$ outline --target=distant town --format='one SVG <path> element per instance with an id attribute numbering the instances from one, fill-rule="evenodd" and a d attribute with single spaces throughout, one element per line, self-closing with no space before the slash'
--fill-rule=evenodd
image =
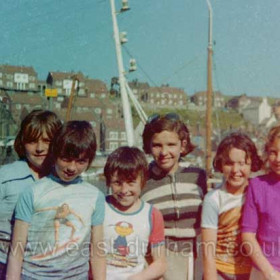
<path id="1" fill-rule="evenodd" d="M 86 120 L 90 122 L 94 128 L 97 138 L 99 154 L 108 154 L 119 146 L 127 145 L 118 78 L 112 77 L 110 85 L 106 85 L 103 81 L 86 76 L 80 72 L 49 72 L 46 76 L 46 80 L 42 81 L 38 79 L 38 74 L 34 68 L 28 66 L 0 65 L 0 112 L 1 118 L 0 132 L 1 164 L 14 159 L 9 159 L 13 154 L 12 147 L 18 126 L 27 113 L 36 108 L 48 109 L 56 112 L 61 119 L 65 121 L 67 117 L 71 119 Z M 249 97 L 244 92 L 237 96 L 227 96 L 216 90 L 213 94 L 213 137 L 213 147 L 214 151 L 220 137 L 228 131 L 235 129 L 244 129 L 254 138 L 262 137 L 263 132 L 280 121 L 280 99 L 273 98 Z M 193 140 L 198 147 L 195 156 L 198 165 L 203 164 L 205 126 L 204 115 L 206 108 L 206 91 L 199 91 L 190 96 L 182 89 L 165 85 L 158 87 L 151 87 L 148 83 L 134 80 L 129 82 L 130 87 L 143 108 L 148 115 L 154 112 L 160 112 L 177 111 L 190 126 Z M 144 124 L 140 121 L 133 109 L 133 114 L 136 145 L 142 147 L 141 136 Z"/>

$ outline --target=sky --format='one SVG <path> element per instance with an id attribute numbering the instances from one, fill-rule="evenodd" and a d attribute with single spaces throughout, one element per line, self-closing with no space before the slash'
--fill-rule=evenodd
<path id="1" fill-rule="evenodd" d="M 118 76 L 118 72 L 113 34 L 110 0 L 7 0 L 1 1 L 0 18 L 0 64 L 33 66 L 41 79 L 45 80 L 49 71 L 80 71 L 91 78 L 103 80 L 109 87 L 112 76 Z M 181 88 L 189 95 L 207 89 L 207 81 L 208 9 L 206 0 L 130 0 L 129 5 L 131 9 L 127 12 L 117 15 L 119 30 L 127 32 L 128 41 L 122 49 L 124 64 L 127 71 L 129 67 L 129 60 L 132 56 L 137 62 L 138 70 L 125 75 L 129 81 L 136 79 L 142 82 L 148 82 L 150 86 L 159 86 L 163 84 Z M 213 8 L 213 89 L 218 90 L 227 95 L 239 95 L 280 97 L 280 22 L 279 18 L 280 0 L 236 0 L 232 1 L 218 0 L 210 0 Z M 114 0 L 119 11 L 121 4 L 121 0 Z"/>

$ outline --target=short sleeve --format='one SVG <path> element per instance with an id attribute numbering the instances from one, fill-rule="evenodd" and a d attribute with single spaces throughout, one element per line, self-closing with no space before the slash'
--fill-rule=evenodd
<path id="1" fill-rule="evenodd" d="M 98 191 L 98 196 L 96 200 L 96 205 L 94 213 L 92 214 L 91 223 L 92 226 L 95 226 L 103 224 L 104 220 L 105 210 L 105 199 L 104 194 L 100 191 Z"/>
<path id="2" fill-rule="evenodd" d="M 164 224 L 162 215 L 160 211 L 154 207 L 152 207 L 151 210 L 151 225 L 152 223 L 151 233 L 149 238 L 149 242 L 151 245 L 151 247 L 160 246 L 158 245 L 163 245 L 165 241 L 164 234 Z"/>
<path id="3" fill-rule="evenodd" d="M 209 192 L 205 197 L 205 198 L 203 202 L 202 215 L 201 226 L 202 228 L 206 228 L 217 229 L 218 227 L 218 223 L 219 213 L 218 206 L 217 204 L 213 198 L 213 192 Z"/>
<path id="4" fill-rule="evenodd" d="M 25 222 L 30 224 L 32 219 L 32 216 L 34 211 L 34 207 L 33 203 L 34 199 L 33 189 L 31 188 L 29 188 L 29 189 L 21 193 L 17 202 L 15 210 L 15 219 L 21 220 Z"/>
<path id="5" fill-rule="evenodd" d="M 248 187 L 248 188 L 244 207 L 242 216 L 241 231 L 244 232 L 251 232 L 256 233 L 258 226 L 258 219 L 259 221 L 257 206 L 255 201 L 254 188 L 251 182 L 251 180 Z"/>

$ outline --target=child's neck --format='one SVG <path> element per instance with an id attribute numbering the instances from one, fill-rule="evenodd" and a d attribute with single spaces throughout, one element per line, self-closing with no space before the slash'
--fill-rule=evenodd
<path id="1" fill-rule="evenodd" d="M 230 185 L 231 184 L 225 183 L 225 186 L 227 190 L 227 192 L 233 195 L 239 195 L 244 193 L 246 188 L 248 184 L 248 181 L 247 184 L 245 184 L 242 186 L 238 188 Z"/>
<path id="2" fill-rule="evenodd" d="M 133 213 L 138 211 L 141 207 L 142 203 L 139 197 L 132 205 L 126 206 L 122 205 L 112 196 L 110 196 L 110 201 L 109 201 L 112 206 L 116 209 L 121 212 L 128 213 Z"/>

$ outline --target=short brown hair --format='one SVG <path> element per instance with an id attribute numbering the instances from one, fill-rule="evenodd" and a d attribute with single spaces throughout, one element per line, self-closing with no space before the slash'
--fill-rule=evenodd
<path id="1" fill-rule="evenodd" d="M 124 146 L 117 149 L 108 156 L 104 169 L 104 173 L 106 180 L 107 186 L 109 186 L 111 181 L 112 176 L 117 172 L 118 177 L 123 181 L 135 180 L 139 174 L 141 177 L 141 184 L 142 188 L 145 186 L 147 178 L 148 168 L 148 164 L 144 153 L 137 148 L 133 147 Z"/>
<path id="2" fill-rule="evenodd" d="M 14 147 L 20 159 L 24 159 L 26 157 L 25 144 L 30 142 L 37 141 L 42 135 L 45 131 L 50 140 L 52 140 L 54 136 L 57 131 L 61 126 L 61 122 L 55 113 L 50 111 L 46 110 L 37 109 L 32 111 L 25 117 L 21 123 L 20 129 L 17 135 L 15 140 Z"/>
<path id="3" fill-rule="evenodd" d="M 251 170 L 254 172 L 258 171 L 261 167 L 262 165 L 262 161 L 257 152 L 257 149 L 254 143 L 250 138 L 249 136 L 243 133 L 239 132 L 233 132 L 224 138 L 220 143 L 217 149 L 217 151 L 213 161 L 214 170 L 222 173 L 223 171 L 222 170 L 223 162 L 228 159 L 230 150 L 234 148 L 242 150 L 246 153 L 246 161 L 251 158 Z"/>
<path id="4" fill-rule="evenodd" d="M 144 150 L 146 154 L 151 154 L 151 144 L 152 138 L 156 133 L 160 133 L 163 131 L 168 131 L 177 133 L 181 141 L 186 140 L 186 146 L 184 150 L 181 154 L 181 156 L 185 156 L 191 152 L 193 151 L 196 146 L 191 143 L 190 137 L 190 133 L 187 127 L 179 118 L 178 116 L 178 119 L 171 119 L 167 118 L 168 114 L 165 115 L 158 118 L 151 122 L 147 122 L 144 129 L 142 136 L 143 142 L 143 150 Z"/>
<path id="5" fill-rule="evenodd" d="M 70 121 L 64 124 L 63 125 L 54 139 L 52 145 L 52 152 L 54 159 L 65 157 L 66 158 L 71 158 L 75 159 L 80 157 L 83 153 L 89 161 L 89 167 L 95 156 L 97 147 L 95 134 L 92 127 L 90 123 L 86 121 L 80 121 L 74 120 L 76 121 Z"/>

